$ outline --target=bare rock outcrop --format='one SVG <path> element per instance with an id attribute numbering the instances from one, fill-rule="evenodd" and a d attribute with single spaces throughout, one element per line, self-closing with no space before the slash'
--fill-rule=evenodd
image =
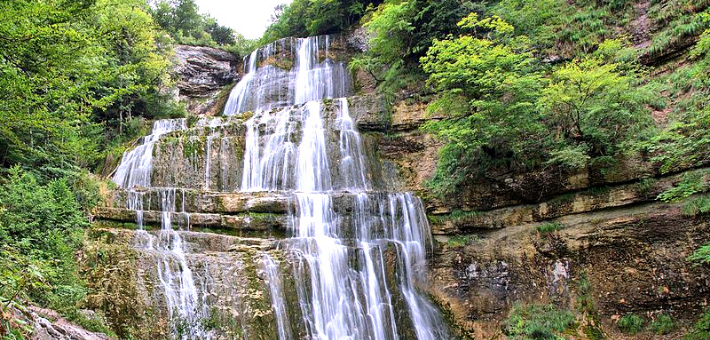
<path id="1" fill-rule="evenodd" d="M 210 47 L 179 45 L 175 47 L 176 63 L 175 73 L 180 77 L 177 84 L 177 93 L 179 100 L 186 103 L 188 111 L 196 115 L 203 114 L 213 115 L 219 112 L 227 99 L 229 90 L 237 81 L 239 77 L 239 67 L 241 63 L 238 57 L 226 51 Z"/>

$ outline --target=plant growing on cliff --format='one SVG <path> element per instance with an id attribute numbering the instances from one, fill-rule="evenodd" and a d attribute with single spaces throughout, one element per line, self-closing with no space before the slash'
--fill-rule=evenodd
<path id="1" fill-rule="evenodd" d="M 558 334 L 574 326 L 575 316 L 569 311 L 558 310 L 554 305 L 515 305 L 504 323 L 504 331 L 507 336 L 516 339 L 528 340 L 565 339 Z"/>
<path id="2" fill-rule="evenodd" d="M 558 222 L 547 222 L 549 223 L 544 223 L 537 226 L 536 225 L 536 229 L 539 233 L 543 234 L 547 234 L 555 232 L 564 228 L 564 227 L 565 226 Z"/>
<path id="3" fill-rule="evenodd" d="M 682 209 L 683 214 L 687 216 L 694 216 L 708 214 L 710 213 L 710 195 L 702 195 L 704 196 L 693 197 L 688 199 L 683 206 Z"/>
<path id="4" fill-rule="evenodd" d="M 688 261 L 692 261 L 697 263 L 700 264 L 710 264 L 710 243 L 709 243 L 702 246 L 696 250 L 693 254 L 688 257 Z"/>
<path id="5" fill-rule="evenodd" d="M 683 337 L 683 340 L 703 340 L 710 339 L 710 308 L 707 308 L 696 323 L 694 327 L 690 331 L 690 332 Z"/>
<path id="6" fill-rule="evenodd" d="M 620 318 L 617 323 L 617 327 L 623 332 L 629 334 L 634 334 L 638 333 L 644 329 L 645 325 L 645 320 L 641 317 L 637 315 L 633 314 L 627 314 Z"/>
<path id="7" fill-rule="evenodd" d="M 670 333 L 676 329 L 677 325 L 675 321 L 667 314 L 660 314 L 650 323 L 650 329 L 655 333 L 659 335 L 664 335 Z"/>
<path id="8" fill-rule="evenodd" d="M 676 185 L 666 190 L 657 197 L 657 199 L 666 202 L 676 202 L 687 198 L 694 194 L 706 191 L 708 186 L 704 179 L 707 171 L 695 171 L 695 172 L 684 173 L 682 180 Z"/>
<path id="9" fill-rule="evenodd" d="M 551 125 L 561 129 L 558 137 L 564 145 L 581 149 L 580 154 L 592 157 L 597 157 L 613 155 L 619 152 L 622 145 L 643 130 L 649 127 L 652 122 L 645 105 L 652 97 L 641 87 L 636 86 L 638 80 L 633 73 L 622 73 L 618 64 L 604 62 L 595 58 L 576 60 L 566 64 L 552 73 L 550 85 L 543 90 L 543 95 L 540 101 L 541 109 L 550 120 Z"/>
<path id="10" fill-rule="evenodd" d="M 430 110 L 445 115 L 447 119 L 429 122 L 424 128 L 445 141 L 446 145 L 441 149 L 439 165 L 432 183 L 443 191 L 449 191 L 468 179 L 479 175 L 478 170 L 484 171 L 488 166 L 504 164 L 516 168 L 528 168 L 534 160 L 541 158 L 540 152 L 546 140 L 541 116 L 536 104 L 541 89 L 545 81 L 536 69 L 536 64 L 526 38 L 513 36 L 513 27 L 497 16 L 480 19 L 473 13 L 458 23 L 468 33 L 443 40 L 436 40 L 421 61 L 424 71 L 429 74 L 428 82 L 441 96 L 430 105 Z"/>

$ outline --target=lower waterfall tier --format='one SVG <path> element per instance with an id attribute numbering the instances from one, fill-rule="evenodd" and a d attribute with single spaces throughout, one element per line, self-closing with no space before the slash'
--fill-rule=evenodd
<path id="1" fill-rule="evenodd" d="M 277 329 L 293 334 L 291 339 L 298 339 L 310 332 L 302 313 L 303 294 L 309 294 L 309 288 L 298 284 L 310 281 L 307 259 L 293 249 L 288 240 L 280 242 L 263 238 L 249 238 L 198 232 L 178 231 L 146 231 L 122 229 L 120 225 L 103 223 L 91 232 L 84 261 L 88 274 L 88 285 L 102 288 L 87 298 L 89 308 L 107 311 L 108 320 L 117 328 L 140 330 L 140 334 L 131 334 L 136 338 L 169 338 L 174 331 L 166 320 L 177 320 L 177 334 L 192 338 L 229 339 L 279 339 Z M 391 312 L 396 325 L 390 331 L 397 330 L 397 339 L 417 339 L 408 307 L 397 286 L 399 271 L 397 248 L 393 243 L 367 250 L 376 253 L 376 263 L 368 264 L 382 270 L 383 280 L 378 288 L 389 295 Z M 173 233 L 180 235 L 185 263 L 191 272 L 194 283 L 195 310 L 185 314 L 197 320 L 186 317 L 181 320 L 179 306 L 174 300 L 184 298 L 181 261 L 172 248 Z M 346 262 L 357 264 L 353 269 L 368 266 L 363 255 L 363 247 L 347 250 Z M 353 303 L 366 305 L 365 291 L 355 290 Z M 280 322 L 276 313 L 280 309 L 288 315 L 287 323 Z M 352 282 L 365 283 L 352 271 Z M 173 289 L 165 289 L 166 281 Z"/>

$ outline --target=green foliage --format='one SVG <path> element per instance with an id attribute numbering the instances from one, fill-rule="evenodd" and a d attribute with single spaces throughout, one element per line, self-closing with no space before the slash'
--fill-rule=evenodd
<path id="1" fill-rule="evenodd" d="M 552 82 L 543 92 L 540 104 L 554 125 L 560 127 L 565 142 L 580 146 L 591 157 L 615 154 L 622 143 L 650 125 L 651 120 L 644 105 L 650 96 L 641 88 L 634 86 L 637 80 L 634 76 L 620 73 L 618 64 L 600 62 L 594 58 L 582 61 L 575 60 L 556 70 L 552 75 Z"/>
<path id="2" fill-rule="evenodd" d="M 633 314 L 627 314 L 620 318 L 617 323 L 617 327 L 623 332 L 629 334 L 635 334 L 642 331 L 645 326 L 645 320 L 641 317 L 637 315 Z"/>
<path id="3" fill-rule="evenodd" d="M 704 340 L 710 338 L 710 308 L 707 308 L 696 323 L 692 330 L 687 334 L 683 338 L 683 340 Z"/>
<path id="4" fill-rule="evenodd" d="M 659 335 L 663 335 L 668 334 L 672 332 L 677 328 L 677 324 L 669 315 L 665 314 L 660 314 L 650 323 L 650 329 L 655 333 Z"/>
<path id="5" fill-rule="evenodd" d="M 460 236 L 455 236 L 450 238 L 447 242 L 447 246 L 450 247 L 454 248 L 458 248 L 466 246 L 471 240 L 472 239 L 468 236 L 462 236 L 458 235 Z"/>
<path id="6" fill-rule="evenodd" d="M 45 184 L 39 183 L 33 174 L 15 167 L 10 169 L 8 178 L 0 186 L 0 255 L 0 301 L 2 311 L 11 306 L 22 305 L 29 300 L 36 304 L 54 309 L 73 320 L 83 322 L 92 329 L 103 330 L 97 322 L 88 319 L 78 312 L 79 303 L 86 293 L 83 283 L 78 277 L 77 264 L 74 256 L 82 241 L 83 229 L 88 226 L 88 219 L 83 210 L 96 202 L 94 196 L 98 190 L 95 182 L 82 176 L 65 179 L 52 180 Z M 80 202 L 87 203 L 85 207 L 80 206 Z M 77 188 L 74 192 L 70 184 Z"/>
<path id="7" fill-rule="evenodd" d="M 32 174 L 24 172 L 16 167 L 10 170 L 10 175 L 0 194 L 0 204 L 3 208 L 0 214 L 0 240 L 5 244 L 15 245 L 21 251 L 29 253 L 34 249 L 52 249 L 54 241 L 46 236 L 50 233 L 61 234 L 67 232 L 76 227 L 86 226 L 88 222 L 84 216 L 80 207 L 64 179 L 51 181 L 47 186 L 40 185 Z"/>
<path id="8" fill-rule="evenodd" d="M 700 264 L 706 264 L 710 263 L 710 244 L 705 244 L 707 245 L 702 246 L 695 251 L 692 255 L 688 257 L 688 261 L 691 261 L 696 262 Z"/>
<path id="9" fill-rule="evenodd" d="M 655 178 L 649 178 L 643 178 L 636 184 L 636 188 L 639 194 L 640 195 L 645 197 L 648 196 L 656 185 L 657 181 Z"/>
<path id="10" fill-rule="evenodd" d="M 339 32 L 357 22 L 365 13 L 366 8 L 370 5 L 377 5 L 383 1 L 353 0 L 295 0 L 289 5 L 280 5 L 275 8 L 274 21 L 265 32 L 261 42 L 268 43 L 282 38 L 294 36 L 299 37 L 328 34 Z"/>
<path id="11" fill-rule="evenodd" d="M 359 59 L 354 60 L 352 67 L 362 67 L 372 74 L 376 81 L 380 82 L 395 78 L 400 73 L 405 61 L 401 55 L 409 53 L 408 39 L 414 27 L 411 21 L 413 7 L 411 3 L 403 2 L 398 4 L 384 3 L 373 13 L 372 17 L 365 25 L 371 35 L 369 43 L 370 48 L 367 54 Z"/>
<path id="12" fill-rule="evenodd" d="M 536 229 L 539 233 L 543 234 L 547 234 L 555 232 L 560 230 L 564 228 L 564 227 L 565 226 L 558 222 L 547 222 L 549 223 L 544 223 L 537 226 L 536 225 Z"/>
<path id="13" fill-rule="evenodd" d="M 219 25 L 214 18 L 199 13 L 195 0 L 158 0 L 151 9 L 151 13 L 157 23 L 179 43 L 192 45 L 215 46 L 226 46 L 236 44 L 235 32 L 229 27 Z"/>
<path id="14" fill-rule="evenodd" d="M 445 37 L 460 30 L 457 24 L 460 18 L 470 13 L 474 7 L 471 1 L 447 0 L 434 2 L 428 1 L 413 0 L 408 2 L 396 1 L 386 1 L 374 10 L 364 24 L 370 36 L 370 47 L 367 52 L 353 60 L 350 68 L 366 70 L 375 80 L 381 91 L 392 93 L 418 82 L 421 71 L 417 64 L 419 58 L 423 56 L 435 39 Z"/>
<path id="15" fill-rule="evenodd" d="M 498 18 L 478 19 L 474 14 L 459 23 L 463 28 L 475 32 L 444 40 L 435 40 L 433 45 L 421 60 L 424 71 L 429 74 L 428 83 L 440 94 L 440 98 L 431 104 L 430 110 L 445 115 L 447 119 L 429 123 L 424 127 L 448 143 L 440 152 L 440 162 L 433 182 L 444 191 L 449 191 L 458 184 L 476 175 L 474 164 L 478 163 L 483 169 L 492 164 L 501 164 L 520 169 L 532 166 L 527 161 L 541 159 L 541 143 L 545 144 L 543 119 L 536 104 L 545 80 L 537 70 L 535 60 L 528 50 L 528 40 L 524 37 L 512 37 L 510 26 Z"/>
<path id="16" fill-rule="evenodd" d="M 126 118 L 144 114 L 155 107 L 148 98 L 157 95 L 159 87 L 169 82 L 167 75 L 169 63 L 162 39 L 142 0 L 32 1 L 20 0 L 0 3 L 0 80 L 4 93 L 0 103 L 0 164 L 5 168 L 17 163 L 34 171 L 43 178 L 58 178 L 81 167 L 93 167 L 103 156 L 103 138 L 114 139 L 112 133 L 102 134 L 116 128 L 120 131 Z"/>
<path id="17" fill-rule="evenodd" d="M 708 186 L 704 178 L 706 175 L 706 171 L 694 171 L 696 172 L 685 173 L 681 181 L 676 185 L 666 190 L 657 197 L 657 199 L 666 202 L 676 202 L 687 198 L 694 194 L 706 191 Z"/>
<path id="18" fill-rule="evenodd" d="M 652 44 L 647 48 L 646 53 L 653 55 L 657 55 L 665 53 L 670 48 L 682 43 L 686 39 L 702 34 L 706 29 L 710 28 L 710 22 L 707 18 L 710 13 L 710 8 L 700 13 L 696 13 L 692 7 L 692 3 L 686 0 L 674 0 L 662 6 L 654 6 L 649 12 L 654 21 L 660 24 L 664 29 L 657 33 L 653 38 Z"/>
<path id="19" fill-rule="evenodd" d="M 428 215 L 429 221 L 433 223 L 444 223 L 448 221 L 452 221 L 456 222 L 468 219 L 472 217 L 480 216 L 480 212 L 476 211 L 454 210 L 450 214 L 444 215 Z"/>
<path id="20" fill-rule="evenodd" d="M 686 201 L 682 207 L 682 213 L 687 216 L 694 216 L 708 214 L 710 213 L 710 196 L 706 195 L 701 196 L 693 197 L 686 200 Z"/>
<path id="21" fill-rule="evenodd" d="M 527 306 L 515 305 L 505 321 L 504 333 L 510 338 L 526 340 L 561 339 L 565 339 L 559 334 L 574 326 L 575 317 L 571 312 L 558 310 L 554 305 L 525 305 Z"/>

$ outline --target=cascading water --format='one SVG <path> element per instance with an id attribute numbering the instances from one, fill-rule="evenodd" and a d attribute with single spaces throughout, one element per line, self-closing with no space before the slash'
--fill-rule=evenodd
<path id="1" fill-rule="evenodd" d="M 348 84 L 346 73 L 333 72 L 333 64 L 328 59 L 318 65 L 318 38 L 306 38 L 298 41 L 296 67 L 289 85 L 295 83 L 293 99 L 286 101 L 297 106 L 271 110 L 284 104 L 283 95 L 278 102 L 264 101 L 264 93 L 243 91 L 261 77 L 271 75 L 274 70 L 261 71 L 255 68 L 257 53 L 252 53 L 250 60 L 250 74 L 238 85 L 230 101 L 242 104 L 229 106 L 224 114 L 234 114 L 244 110 L 250 97 L 256 112 L 247 122 L 246 147 L 241 191 L 291 191 L 295 208 L 292 218 L 293 236 L 281 242 L 282 248 L 294 258 L 292 270 L 299 300 L 300 313 L 309 339 L 353 339 L 392 340 L 408 337 L 397 326 L 396 299 L 405 301 L 416 340 L 448 339 L 448 334 L 436 309 L 415 290 L 415 283 L 424 281 L 427 247 L 430 241 L 428 224 L 420 200 L 408 193 L 379 194 L 373 191 L 367 172 L 363 144 L 350 114 L 347 99 L 338 98 L 338 116 L 332 126 L 326 127 L 321 100 L 347 94 L 346 90 L 338 93 L 331 84 Z M 280 340 L 291 340 L 293 334 L 283 302 L 278 267 L 269 256 L 265 265 L 271 285 L 271 292 Z M 332 198 L 339 194 L 350 195 L 354 209 L 350 217 L 337 214 Z M 387 252 L 395 252 L 397 287 L 388 286 Z M 327 135 L 329 127 L 339 130 L 338 157 L 331 159 Z M 331 174 L 332 162 L 339 163 L 337 174 Z M 258 83 L 268 83 L 268 78 Z"/>
<path id="2" fill-rule="evenodd" d="M 153 147 L 162 135 L 175 131 L 186 129 L 186 119 L 167 119 L 156 121 L 153 126 L 152 133 L 144 138 L 142 144 L 134 149 L 124 153 L 122 160 L 113 177 L 113 181 L 118 185 L 125 188 L 142 187 L 150 187 L 150 175 L 152 167 L 153 151 Z"/>
<path id="3" fill-rule="evenodd" d="M 344 63 L 334 61 L 328 57 L 328 48 L 330 44 L 330 38 L 326 36 L 297 39 L 283 39 L 263 47 L 251 53 L 244 61 L 246 74 L 233 90 L 225 106 L 224 115 L 228 116 L 247 111 L 257 112 L 268 111 L 275 108 L 282 108 L 311 101 L 318 101 L 328 98 L 336 98 L 345 97 L 351 88 L 347 69 Z M 288 58 L 295 59 L 294 68 L 287 64 L 279 64 L 278 62 Z"/>
<path id="4" fill-rule="evenodd" d="M 136 211 L 136 220 L 140 229 L 137 234 L 136 245 L 141 249 L 157 253 L 157 261 L 158 277 L 163 289 L 169 315 L 174 324 L 172 331 L 183 339 L 209 339 L 211 334 L 202 328 L 200 320 L 206 316 L 205 305 L 199 303 L 198 292 L 183 249 L 183 241 L 179 234 L 173 230 L 172 220 L 175 210 L 176 188 L 164 188 L 159 191 L 161 214 L 161 229 L 156 236 L 143 231 L 144 192 L 134 189 L 151 187 L 150 176 L 152 168 L 153 148 L 162 135 L 187 128 L 185 119 L 170 119 L 155 121 L 151 135 L 144 137 L 142 144 L 134 149 L 126 152 L 113 178 L 116 184 L 127 189 L 127 208 Z M 182 191 L 182 211 L 184 212 L 185 197 Z M 189 218 L 184 219 L 189 225 Z M 176 330 L 180 325 L 180 333 Z"/>
<path id="5" fill-rule="evenodd" d="M 257 252 L 262 273 L 255 273 L 267 284 L 274 331 L 279 340 L 309 339 L 314 340 L 396 340 L 400 339 L 437 340 L 450 338 L 437 309 L 417 291 L 416 286 L 425 282 L 426 257 L 431 245 L 430 231 L 421 201 L 410 193 L 388 192 L 373 180 L 373 164 L 350 112 L 348 99 L 350 80 L 344 63 L 333 61 L 329 51 L 331 40 L 327 37 L 281 40 L 253 52 L 245 61 L 247 73 L 232 91 L 224 112 L 228 122 L 233 118 L 244 130 L 240 193 L 234 197 L 290 197 L 288 219 L 289 237 L 278 241 L 278 248 Z M 179 232 L 173 230 L 173 219 L 184 215 L 180 222 L 189 226 L 188 215 L 178 213 L 176 201 L 180 201 L 179 212 L 185 212 L 185 190 L 173 188 L 151 188 L 152 147 L 164 133 L 186 129 L 184 120 L 170 123 L 159 121 L 140 147 L 126 153 L 113 181 L 127 190 L 126 207 L 136 212 L 137 220 L 142 229 L 144 207 L 151 206 L 150 193 L 157 193 L 162 227 L 158 233 L 138 232 L 137 248 L 156 254 L 158 277 L 173 326 L 173 337 L 185 339 L 209 339 L 218 336 L 203 326 L 210 313 L 207 300 L 215 299 L 209 270 L 195 270 L 186 255 L 192 255 Z M 227 136 L 217 128 L 226 125 L 223 119 L 202 119 L 195 128 L 206 132 L 205 154 L 204 167 L 192 189 L 219 192 L 219 186 L 211 185 L 213 149 L 227 150 Z M 243 323 L 240 338 L 250 338 Z M 223 168 L 226 158 L 220 155 L 219 162 Z M 227 180 L 223 177 L 222 194 Z M 203 137 L 192 135 L 198 141 Z"/>

